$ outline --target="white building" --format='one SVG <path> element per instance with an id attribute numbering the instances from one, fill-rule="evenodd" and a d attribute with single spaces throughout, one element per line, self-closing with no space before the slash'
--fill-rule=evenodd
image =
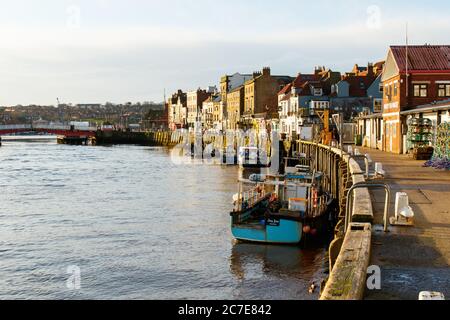
<path id="1" fill-rule="evenodd" d="M 191 91 L 187 93 L 187 123 L 190 128 L 194 128 L 194 127 L 202 122 L 202 106 L 203 102 L 207 100 L 212 94 L 206 90 L 199 89 L 195 91 Z"/>

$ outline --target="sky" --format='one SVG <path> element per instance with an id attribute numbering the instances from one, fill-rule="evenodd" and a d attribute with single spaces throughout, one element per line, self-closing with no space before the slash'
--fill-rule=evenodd
<path id="1" fill-rule="evenodd" d="M 273 74 L 292 75 L 312 72 L 315 66 L 325 66 L 341 72 L 350 71 L 355 63 L 363 65 L 385 59 L 389 45 L 404 44 L 407 22 L 411 44 L 450 44 L 450 2 L 442 0 L 415 1 L 355 0 L 313 1 L 291 0 L 97 0 L 0 0 L 0 105 L 55 104 L 58 97 L 62 103 L 85 103 L 162 101 L 165 89 L 168 94 L 179 89 L 187 91 L 218 84 L 220 76 L 237 72 L 248 73 L 270 66 Z"/>

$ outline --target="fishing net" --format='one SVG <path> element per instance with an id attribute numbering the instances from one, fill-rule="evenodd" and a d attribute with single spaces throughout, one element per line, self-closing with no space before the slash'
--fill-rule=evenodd
<path id="1" fill-rule="evenodd" d="M 436 132 L 436 140 L 434 150 L 434 154 L 432 160 L 425 163 L 425 167 L 433 167 L 439 169 L 443 169 L 450 170 L 450 122 L 445 122 L 438 126 Z"/>

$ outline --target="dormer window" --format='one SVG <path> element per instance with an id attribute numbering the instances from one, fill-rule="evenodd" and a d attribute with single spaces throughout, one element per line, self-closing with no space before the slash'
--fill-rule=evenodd
<path id="1" fill-rule="evenodd" d="M 314 88 L 313 93 L 314 96 L 322 96 L 322 88 Z"/>

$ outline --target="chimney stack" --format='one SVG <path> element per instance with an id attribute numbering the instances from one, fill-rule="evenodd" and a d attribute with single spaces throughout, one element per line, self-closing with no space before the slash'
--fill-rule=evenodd
<path id="1" fill-rule="evenodd" d="M 262 74 L 268 76 L 272 75 L 271 74 L 271 70 L 270 67 L 264 67 L 263 70 Z"/>
<path id="2" fill-rule="evenodd" d="M 368 72 L 368 76 L 373 76 L 374 74 L 374 67 L 373 63 L 369 63 L 368 66 L 367 70 Z"/>

